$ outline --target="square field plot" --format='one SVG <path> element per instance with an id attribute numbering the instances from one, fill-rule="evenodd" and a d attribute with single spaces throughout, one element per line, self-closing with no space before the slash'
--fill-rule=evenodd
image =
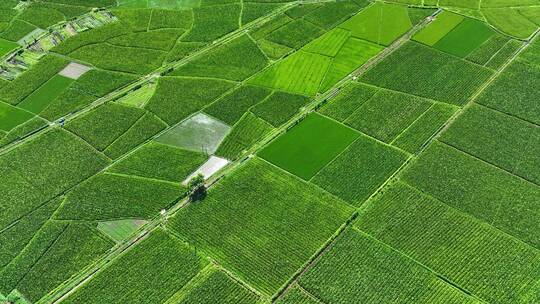
<path id="1" fill-rule="evenodd" d="M 464 17 L 458 14 L 453 13 L 448 11 L 444 11 L 437 15 L 435 20 L 421 30 L 413 36 L 413 40 L 417 41 L 429 46 L 432 46 L 436 43 L 447 34 L 454 28 L 463 21 Z"/>
<path id="2" fill-rule="evenodd" d="M 211 117 L 201 113 L 199 113 L 166 132 L 166 133 L 157 138 L 156 141 L 166 144 L 179 147 L 185 149 L 210 154 L 214 153 L 219 146 L 221 142 L 228 133 L 230 129 L 229 126 Z"/>
<path id="3" fill-rule="evenodd" d="M 212 258 L 266 295 L 271 296 L 302 266 L 347 219 L 352 212 L 352 208 L 333 196 L 275 167 L 256 157 L 222 180 L 211 190 L 203 201 L 191 204 L 177 213 L 168 223 L 170 229 L 174 231 L 182 238 Z"/>
<path id="4" fill-rule="evenodd" d="M 312 177 L 322 168 L 354 141 L 360 134 L 353 130 L 319 114 L 311 114 L 299 124 L 283 135 L 271 143 L 260 152 L 259 156 L 272 163 L 308 181 Z"/>

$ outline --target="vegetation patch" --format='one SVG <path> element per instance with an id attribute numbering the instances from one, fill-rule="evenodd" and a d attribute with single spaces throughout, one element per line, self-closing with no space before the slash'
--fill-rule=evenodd
<path id="1" fill-rule="evenodd" d="M 442 135 L 441 140 L 457 148 L 524 178 L 540 185 L 540 169 L 537 165 L 540 161 L 540 127 L 511 116 L 480 106 L 475 106 L 469 108 L 462 114 L 458 118 L 446 132 Z"/>
<path id="2" fill-rule="evenodd" d="M 328 57 L 321 55 L 307 52 L 299 51 L 265 70 L 248 81 L 250 83 L 266 87 L 283 90 L 288 92 L 305 95 L 312 96 L 317 93 L 322 82 L 331 63 L 332 59 Z"/>
<path id="3" fill-rule="evenodd" d="M 539 254 L 537 250 L 488 225 L 482 223 L 402 183 L 397 183 L 387 188 L 381 195 L 370 201 L 368 206 L 364 208 L 354 226 L 425 265 L 459 286 L 492 303 L 525 302 L 532 296 L 539 270 Z M 455 263 L 466 260 L 470 263 Z"/>
<path id="4" fill-rule="evenodd" d="M 170 75 L 175 76 L 190 76 L 209 77 L 226 79 L 230 80 L 241 81 L 263 69 L 268 63 L 266 58 L 257 45 L 249 36 L 244 35 L 222 46 L 217 48 L 204 56 L 190 62 L 173 71 Z"/>
<path id="5" fill-rule="evenodd" d="M 383 87 L 445 102 L 458 105 L 463 105 L 492 74 L 490 70 L 414 42 L 408 42 L 387 57 L 376 66 L 368 71 L 361 77 L 362 81 Z"/>
<path id="6" fill-rule="evenodd" d="M 251 110 L 252 113 L 268 122 L 275 127 L 282 125 L 295 115 L 305 105 L 309 102 L 309 98 L 301 95 L 290 94 L 283 92 L 275 92 L 260 103 L 254 106 Z"/>
<path id="7" fill-rule="evenodd" d="M 271 125 L 249 112 L 241 118 L 233 127 L 229 134 L 225 138 L 216 152 L 216 155 L 222 156 L 228 159 L 236 159 L 240 153 L 254 144 L 273 129 Z"/>
<path id="8" fill-rule="evenodd" d="M 229 90 L 233 88 L 235 84 L 227 81 L 211 79 L 181 78 L 175 77 L 161 77 L 158 81 L 156 92 L 148 102 L 145 107 L 170 125 L 180 122 L 192 114 L 198 111 L 215 100 Z"/>
<path id="9" fill-rule="evenodd" d="M 466 18 L 450 32 L 432 46 L 444 52 L 464 58 L 480 46 L 495 34 L 495 31 L 484 23 L 478 20 Z"/>
<path id="10" fill-rule="evenodd" d="M 98 273 L 94 278 L 64 300 L 65 303 L 86 303 L 90 304 L 113 303 L 136 303 L 147 304 L 164 302 L 180 288 L 187 283 L 208 263 L 191 250 L 161 230 L 157 230 L 137 246 L 123 255 L 103 271 Z M 144 280 L 143 277 L 151 277 L 151 280 Z"/>
<path id="11" fill-rule="evenodd" d="M 300 278 L 299 284 L 314 296 L 326 303 L 332 303 L 360 301 L 364 303 L 399 302 L 430 303 L 477 303 L 474 299 L 443 280 L 414 261 L 373 238 L 353 228 L 347 230 L 321 259 Z"/>
<path id="12" fill-rule="evenodd" d="M 410 95 L 384 90 L 380 90 L 346 119 L 344 123 L 384 142 L 389 143 L 406 129 L 431 107 L 432 103 L 425 99 Z"/>
<path id="13" fill-rule="evenodd" d="M 388 45 L 408 31 L 413 26 L 408 16 L 407 7 L 399 5 L 378 2 L 368 7 L 353 17 L 338 26 L 351 31 L 352 36 L 370 41 L 382 45 Z"/>
<path id="14" fill-rule="evenodd" d="M 98 221 L 132 218 L 148 219 L 159 214 L 160 210 L 168 207 L 178 198 L 184 193 L 178 183 L 176 184 L 149 179 L 114 174 L 104 173 L 95 176 L 81 184 L 67 194 L 65 201 L 56 214 L 56 218 L 60 219 L 79 220 L 100 220 Z"/>
<path id="15" fill-rule="evenodd" d="M 396 149 L 377 142 L 364 135 L 360 135 L 359 138 L 328 164 L 313 177 L 312 182 L 318 185 L 329 192 L 356 206 L 360 205 L 373 193 L 405 162 L 407 155 Z"/>
<path id="16" fill-rule="evenodd" d="M 207 156 L 203 154 L 191 151 L 180 149 L 173 146 L 163 144 L 156 142 L 151 142 L 132 152 L 127 157 L 116 163 L 109 169 L 109 172 L 119 173 L 123 174 L 175 182 L 179 182 L 185 179 L 185 178 L 207 160 Z"/>
<path id="17" fill-rule="evenodd" d="M 221 98 L 203 110 L 204 112 L 209 114 L 232 126 L 252 107 L 259 103 L 269 96 L 272 92 L 271 90 L 264 88 L 248 85 L 244 85 Z"/>
<path id="18" fill-rule="evenodd" d="M 169 222 L 169 227 L 183 238 L 235 273 L 241 278 L 268 296 L 274 293 L 309 259 L 336 230 L 352 211 L 347 205 L 317 188 L 305 183 L 298 179 L 259 159 L 254 159 L 217 184 L 208 194 L 204 201 L 190 205 L 177 213 Z"/>
<path id="19" fill-rule="evenodd" d="M 308 116 L 296 126 L 260 151 L 259 156 L 276 165 L 308 181 L 312 177 L 322 168 L 354 141 L 359 135 L 357 132 L 318 114 L 315 113 Z"/>
<path id="20" fill-rule="evenodd" d="M 493 226 L 533 246 L 538 248 L 538 226 L 532 214 L 538 214 L 538 208 L 537 199 L 540 194 L 540 187 L 495 167 L 442 143 L 434 142 L 426 151 L 413 165 L 408 167 L 402 176 L 403 180 L 422 191 L 463 212 L 489 223 Z"/>

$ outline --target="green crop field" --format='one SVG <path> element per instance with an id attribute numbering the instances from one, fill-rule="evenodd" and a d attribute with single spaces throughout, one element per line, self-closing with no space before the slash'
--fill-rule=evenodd
<path id="1" fill-rule="evenodd" d="M 540 304 L 540 0 L 22 0 L 4 0 L 0 2 L 0 304 L 342 304 L 357 303 Z"/>
<path id="2" fill-rule="evenodd" d="M 264 159 L 302 178 L 307 180 L 312 177 L 357 138 L 360 135 L 355 131 L 318 114 L 311 114 L 296 126 L 263 149 L 259 154 Z"/>

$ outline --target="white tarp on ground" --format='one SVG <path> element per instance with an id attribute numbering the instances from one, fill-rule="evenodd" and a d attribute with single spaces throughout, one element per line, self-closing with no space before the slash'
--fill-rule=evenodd
<path id="1" fill-rule="evenodd" d="M 185 179 L 182 183 L 183 185 L 187 185 L 190 180 L 194 177 L 199 174 L 202 174 L 206 180 L 208 178 L 221 169 L 226 166 L 229 162 L 227 159 L 222 158 L 214 156 L 211 156 L 207 162 L 206 162 L 194 172 Z"/>
<path id="2" fill-rule="evenodd" d="M 78 79 L 84 74 L 90 70 L 92 68 L 78 63 L 72 62 L 66 66 L 63 70 L 59 72 L 59 75 L 76 80 Z"/>

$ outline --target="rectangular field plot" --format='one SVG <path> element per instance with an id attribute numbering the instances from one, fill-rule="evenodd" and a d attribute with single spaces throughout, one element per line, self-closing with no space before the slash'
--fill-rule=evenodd
<path id="1" fill-rule="evenodd" d="M 456 210 L 400 182 L 396 182 L 368 203 L 359 216 L 354 226 L 432 269 L 450 282 L 470 292 L 482 300 L 492 303 L 533 303 L 536 295 L 538 277 L 540 273 L 540 254 L 538 250 L 498 230 Z"/>
<path id="2" fill-rule="evenodd" d="M 450 303 L 454 304 L 477 303 L 474 299 L 438 277 L 433 273 L 414 261 L 371 237 L 353 228 L 346 230 L 316 264 L 300 277 L 299 284 L 311 294 L 325 303 L 421 303 L 430 304 L 435 303 L 446 304 Z"/>
<path id="3" fill-rule="evenodd" d="M 70 121 L 66 124 L 66 128 L 82 138 L 93 146 L 98 150 L 102 151 L 115 141 L 119 137 L 123 134 L 138 120 L 143 116 L 145 110 L 114 103 L 108 103 L 98 107 L 91 111 Z"/>
<path id="4" fill-rule="evenodd" d="M 540 127 L 511 116 L 480 106 L 475 105 L 467 109 L 442 136 L 441 140 L 446 143 L 515 174 L 540 185 L 540 144 Z"/>
<path id="5" fill-rule="evenodd" d="M 251 112 L 257 116 L 263 119 L 275 127 L 278 127 L 286 122 L 302 109 L 301 108 L 309 102 L 309 100 L 306 96 L 291 94 L 283 92 L 275 92 L 260 103 L 251 108 Z"/>
<path id="6" fill-rule="evenodd" d="M 322 168 L 356 139 L 359 135 L 359 133 L 327 118 L 315 113 L 308 116 L 299 124 L 264 148 L 259 154 L 259 156 L 272 163 L 308 181 L 312 177 Z"/>
<path id="7" fill-rule="evenodd" d="M 183 180 L 192 172 L 207 160 L 207 156 L 201 153 L 181 149 L 174 146 L 162 144 L 157 142 L 150 142 L 113 165 L 109 170 L 110 172 L 175 182 L 179 182 Z"/>
<path id="8" fill-rule="evenodd" d="M 31 118 L 35 116 L 31 113 L 14 106 L 1 102 L 0 103 L 0 129 L 7 132 L 31 119 Z"/>
<path id="9" fill-rule="evenodd" d="M 340 80 L 348 75 L 356 69 L 378 54 L 383 48 L 382 46 L 359 39 L 353 38 L 349 38 L 334 58 L 329 68 L 321 87 L 318 91 L 323 92 L 328 90 Z"/>
<path id="10" fill-rule="evenodd" d="M 49 232 L 47 228 L 38 232 L 37 236 L 25 251 L 15 259 L 5 268 L 0 271 L 0 281 L 6 285 L 0 288 L 6 289 L 15 288 L 28 299 L 34 303 L 49 292 L 91 263 L 104 255 L 106 251 L 112 247 L 113 243 L 100 235 L 95 229 L 83 224 L 71 224 L 61 223 L 57 228 Z M 39 235 L 43 233 L 51 233 L 51 236 Z M 40 239 L 45 239 L 41 243 Z"/>
<path id="11" fill-rule="evenodd" d="M 178 147 L 183 149 L 206 154 L 213 154 L 217 149 L 222 141 L 229 132 L 231 127 L 213 118 L 202 113 L 198 113 L 180 124 L 174 127 L 158 137 L 156 141 L 161 143 Z"/>
<path id="12" fill-rule="evenodd" d="M 428 100 L 411 95 L 385 90 L 384 89 L 379 91 L 345 120 L 345 124 L 387 143 L 391 142 L 427 110 L 431 107 L 432 103 Z"/>
<path id="13" fill-rule="evenodd" d="M 111 265 L 95 275 L 93 279 L 77 290 L 62 302 L 69 304 L 83 303 L 92 304 L 108 303 L 113 304 L 136 303 L 146 304 L 163 303 L 192 279 L 208 263 L 185 245 L 162 231 L 157 230 L 135 247 L 114 261 Z"/>
<path id="14" fill-rule="evenodd" d="M 522 179 L 466 154 L 454 148 L 439 142 L 434 142 L 417 160 L 402 173 L 402 179 L 411 185 L 453 207 L 486 222 L 519 239 L 536 247 L 540 245 L 540 225 L 537 219 L 540 214 L 540 205 L 538 201 L 540 197 L 540 186 Z"/>
<path id="15" fill-rule="evenodd" d="M 235 86 L 235 83 L 222 80 L 199 78 L 161 77 L 158 81 L 156 92 L 144 107 L 155 114 L 170 125 L 173 125 L 181 121 L 210 104 L 219 97 Z"/>
<path id="16" fill-rule="evenodd" d="M 95 176 L 82 183 L 68 193 L 62 206 L 56 214 L 56 218 L 61 219 L 94 220 L 111 220 L 127 218 L 135 218 L 148 219 L 158 215 L 161 210 L 171 206 L 179 198 L 185 194 L 179 183 L 162 182 L 157 180 L 107 173 Z"/>
<path id="17" fill-rule="evenodd" d="M 350 31 L 344 29 L 336 28 L 316 39 L 305 46 L 303 50 L 307 52 L 315 53 L 326 56 L 332 57 L 336 56 L 339 51 L 349 38 L 350 36 Z"/>
<path id="18" fill-rule="evenodd" d="M 40 87 L 35 91 L 23 100 L 18 106 L 29 111 L 33 113 L 39 114 L 43 110 L 55 99 L 63 93 L 74 81 L 73 79 L 65 77 L 60 75 L 56 75 L 46 82 Z"/>
<path id="19" fill-rule="evenodd" d="M 163 304 L 192 304 L 190 303 L 207 304 L 217 303 L 226 304 L 254 304 L 261 303 L 258 296 L 240 284 L 230 277 L 224 272 L 212 267 L 206 267 L 188 284 L 178 291 Z"/>
<path id="20" fill-rule="evenodd" d="M 440 50 L 453 55 L 464 58 L 494 35 L 496 32 L 483 22 L 473 19 L 466 18 L 450 32 L 432 46 Z"/>
<path id="21" fill-rule="evenodd" d="M 90 146 L 74 136 L 64 131 L 57 129 L 53 129 L 19 146 L 0 157 L 0 162 L 4 171 L 0 176 L 0 185 L 2 196 L 2 202 L 11 202 L 0 204 L 0 230 L 8 225 L 56 196 L 103 169 L 109 162 Z"/>
<path id="22" fill-rule="evenodd" d="M 367 83 L 386 88 L 457 105 L 463 105 L 492 74 L 490 70 L 436 50 L 414 42 L 408 42 L 388 56 L 376 66 L 365 73 L 360 80 Z"/>
<path id="23" fill-rule="evenodd" d="M 233 173 L 220 181 L 209 193 L 203 202 L 192 204 L 181 210 L 169 221 L 169 229 L 173 230 L 184 239 L 214 259 L 267 296 L 274 294 L 322 245 L 352 213 L 352 209 L 343 202 L 323 191 L 259 159 L 255 158 Z"/>
<path id="24" fill-rule="evenodd" d="M 250 83 L 266 87 L 283 90 L 288 92 L 312 96 L 317 93 L 322 82 L 331 63 L 332 59 L 326 56 L 302 51 L 299 51 L 265 70 L 260 74 L 249 80 Z"/>
<path id="25" fill-rule="evenodd" d="M 453 106 L 441 103 L 435 103 L 412 124 L 396 138 L 390 143 L 393 145 L 411 153 L 416 153 L 429 141 L 432 136 L 434 136 L 452 116 L 456 112 L 458 108 Z"/>
<path id="26" fill-rule="evenodd" d="M 216 154 L 231 160 L 236 159 L 242 151 L 247 149 L 267 134 L 273 129 L 273 126 L 268 123 L 264 120 L 255 116 L 255 115 L 249 112 L 244 116 L 243 116 L 237 124 L 235 124 L 231 131 L 224 140 L 216 152 Z"/>
<path id="27" fill-rule="evenodd" d="M 232 126 L 243 117 L 244 114 L 253 106 L 262 101 L 272 93 L 272 91 L 268 89 L 249 85 L 245 85 L 224 96 L 203 110 L 204 112 Z"/>
<path id="28" fill-rule="evenodd" d="M 407 7 L 399 5 L 380 2 L 376 2 L 342 24 L 338 27 L 345 29 L 350 30 L 353 37 L 364 39 L 382 45 L 389 45 L 395 40 L 407 32 L 412 26 L 411 22 L 408 15 Z"/>
<path id="29" fill-rule="evenodd" d="M 375 87 L 359 83 L 353 82 L 341 88 L 339 94 L 334 97 L 322 107 L 317 112 L 341 122 L 345 121 L 349 116 L 373 96 L 379 89 Z"/>
<path id="30" fill-rule="evenodd" d="M 463 21 L 464 17 L 460 15 L 448 11 L 444 11 L 437 15 L 435 20 L 428 25 L 413 36 L 413 40 L 417 41 L 429 46 L 433 46 L 435 44 L 447 34 L 454 28 Z"/>
<path id="31" fill-rule="evenodd" d="M 540 87 L 540 66 L 532 65 L 520 60 L 521 61 L 515 61 L 504 70 L 475 101 L 481 104 L 493 108 L 508 114 L 513 115 L 538 125 L 540 124 L 540 103 L 531 101 L 540 100 L 540 91 L 536 88 Z"/>
<path id="32" fill-rule="evenodd" d="M 204 56 L 198 58 L 182 66 L 171 73 L 172 76 L 187 76 L 210 77 L 219 78 L 237 81 L 241 81 L 263 69 L 268 63 L 267 59 L 251 38 L 246 35 L 244 35 L 224 45 L 213 50 Z"/>
<path id="33" fill-rule="evenodd" d="M 405 162 L 407 155 L 394 148 L 382 144 L 364 135 L 360 135 L 358 139 L 314 176 L 312 182 L 318 185 L 329 192 L 356 206 L 361 204 L 387 179 Z"/>

